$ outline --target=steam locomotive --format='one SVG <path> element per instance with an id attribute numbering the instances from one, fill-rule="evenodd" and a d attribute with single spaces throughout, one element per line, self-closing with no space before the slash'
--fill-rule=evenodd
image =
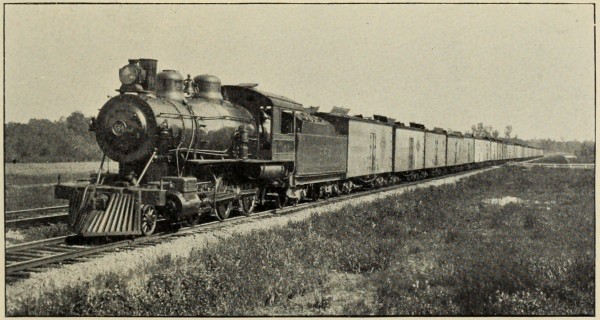
<path id="1" fill-rule="evenodd" d="M 152 59 L 133 59 L 119 70 L 120 87 L 118 95 L 108 100 L 90 126 L 104 155 L 99 170 L 87 182 L 59 183 L 55 186 L 55 198 L 69 199 L 69 225 L 78 234 L 85 237 L 106 236 L 146 236 L 155 232 L 158 221 L 163 220 L 176 228 L 184 223 L 195 224 L 204 216 L 213 215 L 222 222 L 235 212 L 250 216 L 257 205 L 271 204 L 282 207 L 310 198 L 314 200 L 347 193 L 358 188 L 374 188 L 424 176 L 517 159 L 526 159 L 542 155 L 541 150 L 504 141 L 446 132 L 442 129 L 428 130 L 422 125 L 411 123 L 407 126 L 390 118 L 375 115 L 373 119 L 348 115 L 348 109 L 335 108 L 329 113 L 319 112 L 285 97 L 257 90 L 256 84 L 222 85 L 217 77 L 209 75 L 187 76 L 186 80 L 175 70 L 164 70 L 157 74 L 157 61 Z M 112 173 L 104 170 L 108 158 L 120 163 L 118 172 Z"/>

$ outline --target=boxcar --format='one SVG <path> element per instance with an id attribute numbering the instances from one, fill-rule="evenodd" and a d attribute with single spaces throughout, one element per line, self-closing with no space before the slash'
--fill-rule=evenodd
<path id="1" fill-rule="evenodd" d="M 508 159 L 507 146 L 507 142 L 505 141 L 501 141 L 500 145 L 501 151 L 501 159 L 504 160 Z"/>
<path id="2" fill-rule="evenodd" d="M 500 145 L 498 141 L 497 140 L 493 140 L 491 141 L 492 151 L 492 159 L 490 160 L 499 160 L 501 159 L 500 152 Z"/>
<path id="3" fill-rule="evenodd" d="M 522 145 L 519 145 L 518 148 L 518 155 L 519 159 L 523 158 L 524 157 L 524 153 L 523 151 L 524 149 Z"/>
<path id="4" fill-rule="evenodd" d="M 421 128 L 415 125 L 407 127 L 402 125 L 398 125 L 395 130 L 394 172 L 402 172 L 414 170 L 419 170 L 424 168 L 425 144 L 425 131 Z"/>
<path id="5" fill-rule="evenodd" d="M 427 130 L 425 133 L 425 168 L 435 168 L 442 167 L 446 166 L 446 142 L 447 138 L 446 133 L 444 130 L 437 128 L 433 130 Z"/>
<path id="6" fill-rule="evenodd" d="M 466 159 L 466 163 L 471 163 L 475 162 L 475 140 L 471 134 L 465 134 L 463 138 L 463 149 L 466 150 L 466 155 L 465 153 Z"/>
<path id="7" fill-rule="evenodd" d="M 453 166 L 459 165 L 465 163 L 463 148 L 463 138 L 461 133 L 455 132 L 449 132 L 447 135 L 447 150 L 446 159 L 448 167 Z"/>
<path id="8" fill-rule="evenodd" d="M 393 126 L 373 121 L 365 121 L 352 118 L 349 122 L 348 147 L 349 156 L 347 166 L 347 178 L 376 174 L 386 173 L 392 171 Z"/>
<path id="9" fill-rule="evenodd" d="M 522 146 L 520 145 L 516 145 L 516 157 L 520 159 L 521 157 L 522 159 Z"/>
<path id="10" fill-rule="evenodd" d="M 480 138 L 475 138 L 475 162 L 479 163 L 482 162 L 487 161 L 487 152 L 486 154 L 489 145 L 488 141 Z"/>

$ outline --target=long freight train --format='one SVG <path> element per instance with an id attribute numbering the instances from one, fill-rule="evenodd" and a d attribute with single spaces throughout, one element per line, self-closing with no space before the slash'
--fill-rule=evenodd
<path id="1" fill-rule="evenodd" d="M 233 211 L 249 216 L 256 206 L 269 203 L 282 207 L 310 198 L 314 200 L 351 192 L 356 189 L 380 187 L 407 180 L 475 167 L 542 156 L 542 150 L 497 139 L 485 138 L 438 129 L 430 130 L 417 123 L 404 124 L 384 116 L 374 115 L 373 119 L 347 115 L 348 109 L 335 108 L 329 113 L 317 112 L 285 97 L 257 90 L 255 84 L 221 86 L 219 78 L 208 75 L 183 78 L 177 71 L 165 70 L 157 74 L 157 61 L 150 59 L 132 60 L 118 72 L 121 84 L 118 95 L 108 100 L 90 126 L 104 155 L 100 169 L 87 183 L 58 183 L 55 187 L 55 197 L 69 200 L 69 225 L 81 237 L 152 235 L 159 220 L 165 220 L 172 226 L 196 222 L 203 216 L 211 214 L 224 221 Z M 117 173 L 104 172 L 103 166 L 107 157 L 120 163 Z"/>

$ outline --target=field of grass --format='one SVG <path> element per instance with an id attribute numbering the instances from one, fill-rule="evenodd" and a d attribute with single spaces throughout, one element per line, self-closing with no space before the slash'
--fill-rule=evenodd
<path id="1" fill-rule="evenodd" d="M 562 155 L 549 155 L 542 158 L 538 159 L 532 161 L 532 163 L 543 163 L 562 164 L 568 164 L 569 160 Z"/>
<path id="2" fill-rule="evenodd" d="M 99 316 L 304 315 L 594 315 L 594 209 L 594 178 L 593 171 L 506 167 L 477 175 L 454 184 L 417 190 L 369 204 L 351 206 L 272 230 L 251 233 L 207 248 L 194 250 L 188 259 L 161 257 L 133 275 L 115 273 L 98 277 L 92 283 L 80 284 L 40 296 L 22 300 L 13 315 L 50 316 Z M 130 286 L 133 276 L 144 279 L 143 285 Z"/>
<path id="3" fill-rule="evenodd" d="M 595 163 L 595 158 L 592 154 L 592 156 L 582 157 L 578 157 L 573 159 L 569 159 L 569 162 L 572 163 Z"/>
<path id="4" fill-rule="evenodd" d="M 531 162 L 534 163 L 553 163 L 557 164 L 580 163 L 595 163 L 595 160 L 593 156 L 583 158 L 581 157 L 571 158 L 567 158 L 562 155 L 548 155 L 544 157 L 533 161 Z"/>
<path id="5" fill-rule="evenodd" d="M 53 224 L 37 226 L 28 228 L 12 229 L 5 229 L 5 245 L 15 245 L 15 244 L 33 241 L 68 235 L 72 233 L 69 229 L 68 224 L 62 222 Z"/>
<path id="6" fill-rule="evenodd" d="M 5 163 L 5 210 L 9 211 L 14 210 L 59 205 L 67 204 L 66 201 L 54 199 L 53 185 L 57 183 L 57 176 L 61 175 L 61 181 L 66 182 L 89 178 L 91 172 L 97 172 L 100 162 L 69 162 L 65 163 Z M 118 164 L 110 162 L 110 167 L 111 171 L 118 171 Z"/>

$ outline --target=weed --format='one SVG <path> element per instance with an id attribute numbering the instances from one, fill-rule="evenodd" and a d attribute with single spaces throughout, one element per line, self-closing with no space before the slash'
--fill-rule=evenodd
<path id="1" fill-rule="evenodd" d="M 56 223 L 54 224 L 44 225 L 14 230 L 6 229 L 6 241 L 10 244 L 14 244 L 38 240 L 62 236 L 72 233 L 71 232 L 67 224 L 68 223 Z"/>
<path id="2" fill-rule="evenodd" d="M 68 163 L 29 163 L 5 164 L 5 210 L 15 210 L 67 204 L 65 200 L 54 199 L 53 185 L 57 183 L 57 178 L 60 174 L 62 182 L 69 182 L 89 178 L 91 173 L 97 172 L 100 162 L 72 162 Z M 118 171 L 118 163 L 111 163 L 110 168 L 112 172 Z M 109 169 L 105 163 L 104 169 Z"/>
<path id="3" fill-rule="evenodd" d="M 524 223 L 523 221 L 523 228 L 528 229 L 532 229 L 538 226 L 539 224 L 538 217 L 533 212 L 529 211 L 523 216 Z"/>

